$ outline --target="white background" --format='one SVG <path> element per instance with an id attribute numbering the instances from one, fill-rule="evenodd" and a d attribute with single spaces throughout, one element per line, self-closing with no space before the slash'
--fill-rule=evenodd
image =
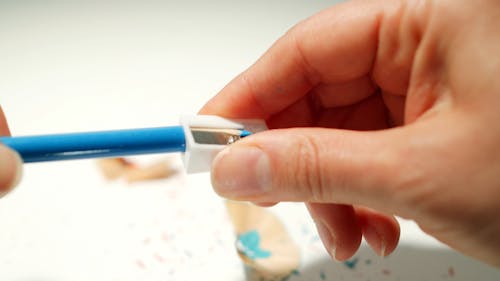
<path id="1" fill-rule="evenodd" d="M 0 99 L 14 135 L 36 134 L 174 125 L 181 114 L 194 113 L 232 78 L 253 63 L 276 39 L 297 22 L 337 1 L 295 1 L 61 1 L 0 1 Z M 168 180 L 129 185 L 122 181 L 107 182 L 101 176 L 92 160 L 26 165 L 23 182 L 16 191 L 0 201 L 0 280 L 32 281 L 123 280 L 245 280 L 245 274 L 233 247 L 234 237 L 221 200 L 212 192 L 208 174 L 187 176 L 180 172 Z M 272 209 L 285 223 L 302 250 L 303 262 L 298 274 L 289 280 L 398 280 L 500 280 L 500 272 L 457 254 L 420 232 L 413 223 L 403 221 L 402 245 L 392 257 L 378 260 L 365 245 L 357 255 L 358 263 L 355 270 L 329 260 L 303 207 L 299 204 L 287 203 Z M 136 161 L 148 162 L 162 156 L 145 156 Z M 182 169 L 176 157 L 173 161 Z"/>

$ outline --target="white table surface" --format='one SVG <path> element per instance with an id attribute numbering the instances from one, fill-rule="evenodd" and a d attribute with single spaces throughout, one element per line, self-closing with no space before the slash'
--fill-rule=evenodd
<path id="1" fill-rule="evenodd" d="M 179 114 L 194 113 L 232 78 L 251 64 L 282 34 L 296 22 L 337 1 L 298 1 L 60 1 L 0 1 L 0 102 L 8 117 L 12 133 L 18 135 L 159 126 L 177 124 Z M 99 174 L 94 161 L 85 160 L 26 165 L 22 182 L 17 190 L 0 201 L 0 280 L 28 281 L 131 280 L 246 280 L 243 268 L 234 250 L 234 236 L 221 199 L 212 192 L 208 174 L 186 175 L 180 172 L 170 179 L 129 185 L 122 181 L 108 182 Z M 412 222 L 402 221 L 401 245 L 392 257 L 380 260 L 364 245 L 356 256 L 357 262 L 354 268 L 329 260 L 302 205 L 287 203 L 271 208 L 283 221 L 302 250 L 302 267 L 288 280 L 500 280 L 500 272 L 456 253 L 422 233 Z M 135 160 L 147 163 L 163 156 L 144 156 Z M 174 162 L 182 169 L 179 158 Z"/>

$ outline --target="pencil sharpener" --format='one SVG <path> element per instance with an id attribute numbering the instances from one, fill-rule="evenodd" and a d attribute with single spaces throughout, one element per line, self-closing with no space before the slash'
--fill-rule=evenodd
<path id="1" fill-rule="evenodd" d="M 183 160 L 187 173 L 194 173 L 210 171 L 211 164 L 216 155 L 225 148 L 248 134 L 254 134 L 268 129 L 264 120 L 256 119 L 230 119 L 209 115 L 197 115 L 195 116 L 182 116 L 180 122 L 184 131 L 186 143 L 186 149 L 183 155 Z"/>

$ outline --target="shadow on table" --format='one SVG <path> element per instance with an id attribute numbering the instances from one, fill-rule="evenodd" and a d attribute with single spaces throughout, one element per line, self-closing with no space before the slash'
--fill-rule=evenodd
<path id="1" fill-rule="evenodd" d="M 291 275 L 278 281 L 321 281 L 325 280 L 346 281 L 375 281 L 379 280 L 423 281 L 445 280 L 456 281 L 500 281 L 500 270 L 464 256 L 447 248 L 436 248 L 416 247 L 408 245 L 400 245 L 392 255 L 383 259 L 376 256 L 369 247 L 364 244 L 353 258 L 345 262 L 334 262 L 326 255 L 302 267 Z M 263 279 L 253 276 L 247 281 L 259 281 Z"/>

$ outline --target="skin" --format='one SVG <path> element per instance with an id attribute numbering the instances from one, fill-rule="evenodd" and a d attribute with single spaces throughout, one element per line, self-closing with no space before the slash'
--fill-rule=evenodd
<path id="1" fill-rule="evenodd" d="M 500 57 L 500 2 L 496 0 L 430 0 L 426 1 L 367 0 L 342 3 L 300 22 L 283 36 L 253 65 L 237 77 L 203 107 L 200 113 L 218 115 L 230 118 L 263 118 L 272 130 L 256 134 L 239 141 L 219 154 L 213 162 L 212 183 L 217 193 L 230 199 L 251 201 L 265 206 L 282 201 L 305 201 L 326 248 L 334 259 L 344 260 L 356 253 L 363 235 L 375 252 L 382 256 L 388 255 L 396 248 L 399 237 L 399 227 L 394 215 L 413 220 L 426 232 L 460 252 L 496 266 L 500 266 L 500 161 Z"/>
<path id="2" fill-rule="evenodd" d="M 6 147 L 0 144 L 0 198 L 2 197 L 12 190 L 18 183 L 20 179 L 22 171 L 22 166 L 20 158 L 18 154 Z M 10 136 L 10 132 L 5 116 L 1 107 L 0 108 L 0 136 Z"/>

